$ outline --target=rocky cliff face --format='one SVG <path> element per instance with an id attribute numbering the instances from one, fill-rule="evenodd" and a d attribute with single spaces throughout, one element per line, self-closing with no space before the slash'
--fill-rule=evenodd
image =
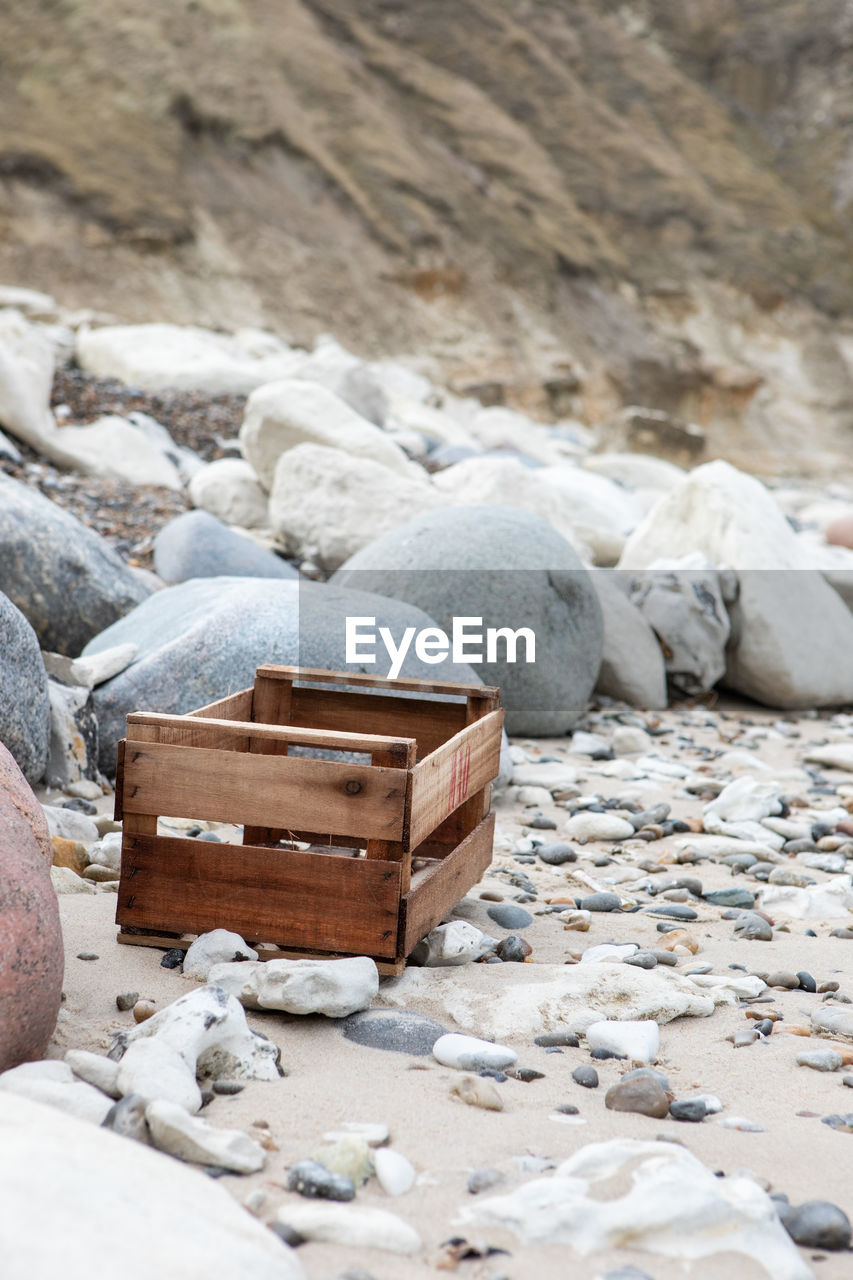
<path id="1" fill-rule="evenodd" d="M 69 306 L 105 306 L 122 319 L 168 318 L 230 327 L 262 324 L 302 342 L 327 329 L 364 354 L 410 351 L 433 357 L 459 388 L 474 386 L 551 418 L 572 414 L 594 424 L 625 403 L 688 416 L 706 429 L 708 449 L 758 470 L 826 470 L 848 455 L 853 437 L 853 269 L 847 211 L 853 195 L 853 152 L 847 122 L 853 111 L 853 6 L 844 0 L 634 0 L 122 0 L 34 0 L 0 11 L 0 279 L 52 291 Z"/>

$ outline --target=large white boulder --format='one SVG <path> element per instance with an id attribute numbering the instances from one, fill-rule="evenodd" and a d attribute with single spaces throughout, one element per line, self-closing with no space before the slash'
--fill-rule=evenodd
<path id="1" fill-rule="evenodd" d="M 437 492 L 424 472 L 414 468 L 404 475 L 374 460 L 317 444 L 304 443 L 282 453 L 276 465 L 269 502 L 269 525 L 279 537 L 285 553 L 314 561 L 326 569 L 335 569 L 364 546 L 412 518 L 446 505 L 446 498 Z"/>
<path id="2" fill-rule="evenodd" d="M 292 376 L 322 385 L 348 404 L 358 414 L 378 426 L 384 425 L 388 412 L 388 399 L 380 377 L 363 361 L 345 348 L 332 335 L 323 335 L 317 340 L 313 352 L 305 354 L 302 360 L 295 368 Z"/>
<path id="3" fill-rule="evenodd" d="M 335 960 L 287 959 L 241 963 L 221 963 L 214 966 L 208 974 L 209 981 L 222 987 L 248 1008 L 281 1010 L 288 1013 L 301 1015 L 317 1013 L 333 1018 L 341 1018 L 370 1007 L 379 990 L 378 973 L 375 962 L 368 957 L 359 956 Z"/>
<path id="4" fill-rule="evenodd" d="M 323 385 L 291 377 L 263 386 L 250 395 L 240 433 L 244 454 L 267 489 L 271 489 L 277 463 L 283 454 L 300 444 L 309 443 L 338 449 L 349 455 L 370 460 L 408 477 L 420 470 L 382 431 L 351 408 L 349 404 Z"/>
<path id="5" fill-rule="evenodd" d="M 56 424 L 50 408 L 50 397 L 54 368 L 54 351 L 51 343 L 36 326 L 28 322 L 17 310 L 0 311 L 0 424 L 15 436 L 37 450 L 41 449 L 43 442 L 56 434 Z"/>
<path id="6" fill-rule="evenodd" d="M 119 1270 L 124 1280 L 181 1280 L 201 1276 L 251 1276 L 255 1280 L 305 1280 L 305 1274 L 294 1252 L 243 1208 L 223 1187 L 204 1175 L 140 1143 L 64 1115 L 24 1098 L 0 1094 L 0 1198 L 5 1209 L 0 1217 L 0 1243 L 4 1280 L 36 1280 L 59 1275 L 65 1280 L 85 1280 Z"/>
<path id="7" fill-rule="evenodd" d="M 77 334 L 76 358 L 83 369 L 99 377 L 115 378 L 129 385 L 151 390 L 170 388 L 178 390 L 198 390 L 214 395 L 224 394 L 245 395 L 264 384 L 287 376 L 303 358 L 303 353 L 295 352 L 274 335 L 254 330 L 241 330 L 231 336 L 196 327 L 157 323 L 82 329 Z"/>
<path id="8" fill-rule="evenodd" d="M 839 596 L 812 565 L 807 548 L 799 541 L 775 501 L 761 483 L 720 460 L 696 468 L 655 505 L 628 540 L 619 565 L 620 569 L 644 569 L 672 556 L 698 551 L 711 565 L 737 570 L 739 582 L 737 599 L 730 603 L 731 635 L 726 654 L 725 683 L 732 689 L 772 706 L 791 708 L 820 706 L 853 701 L 853 616 Z"/>
<path id="9" fill-rule="evenodd" d="M 57 439 L 63 450 L 73 458 L 76 469 L 92 474 L 113 477 L 136 485 L 149 485 L 179 490 L 184 488 L 178 467 L 161 443 L 140 427 L 117 415 L 104 415 L 89 425 L 60 427 Z"/>
<path id="10" fill-rule="evenodd" d="M 267 498 L 250 463 L 241 458 L 219 458 L 200 468 L 190 481 L 188 488 L 189 496 L 195 507 L 206 511 L 226 523 L 248 529 L 265 526 L 267 519 Z"/>

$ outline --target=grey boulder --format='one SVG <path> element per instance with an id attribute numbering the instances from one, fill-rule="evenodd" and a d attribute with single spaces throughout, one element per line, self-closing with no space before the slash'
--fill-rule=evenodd
<path id="1" fill-rule="evenodd" d="M 653 629 L 628 597 L 628 575 L 617 570 L 597 569 L 590 574 L 603 613 L 604 629 L 603 656 L 596 687 L 597 692 L 627 702 L 633 706 L 651 709 L 665 708 L 667 704 L 667 685 L 663 653 Z"/>
<path id="2" fill-rule="evenodd" d="M 260 546 L 249 538 L 232 530 L 225 523 L 206 511 L 194 510 L 182 513 L 162 527 L 155 538 L 153 551 L 155 572 L 167 583 L 172 584 L 190 579 L 223 576 L 261 578 L 294 578 L 298 576 L 296 569 L 274 553 Z"/>
<path id="3" fill-rule="evenodd" d="M 478 661 L 475 666 L 484 683 L 500 685 L 509 734 L 562 735 L 580 716 L 594 687 L 602 660 L 603 616 L 590 576 L 569 543 L 554 529 L 529 511 L 499 506 L 464 506 L 426 513 L 390 531 L 349 558 L 332 580 L 339 585 L 394 597 L 424 609 L 449 635 L 455 618 L 480 618 L 482 631 L 490 628 L 531 629 L 535 636 L 535 662 L 525 661 L 525 641 L 519 641 L 515 662 L 509 661 L 502 641 L 494 661 Z M 435 679 L 445 679 L 446 666 L 432 666 Z"/>
<path id="4" fill-rule="evenodd" d="M 388 626 L 396 637 L 409 625 L 421 629 L 435 624 L 417 608 L 381 597 L 314 582 L 225 577 L 213 579 L 197 579 L 160 591 L 91 641 L 84 652 L 87 657 L 130 640 L 138 646 L 138 657 L 129 667 L 93 691 L 100 730 L 100 769 L 114 773 L 117 741 L 124 736 L 128 711 L 149 710 L 182 714 L 252 685 L 256 668 L 264 662 L 386 675 L 385 667 L 346 662 L 345 621 L 348 616 L 375 616 L 377 627 Z M 403 665 L 401 676 L 435 680 L 435 668 L 419 661 L 411 650 Z M 476 684 L 481 680 L 466 664 L 452 664 L 441 671 L 444 679 Z"/>
<path id="5" fill-rule="evenodd" d="M 63 509 L 34 490 L 0 473 L 0 590 L 6 594 L 30 622 L 43 649 L 76 656 L 88 640 L 147 598 L 152 588 L 120 558 L 107 542 Z"/>
<path id="6" fill-rule="evenodd" d="M 47 762 L 50 730 L 50 709 L 47 677 L 36 635 L 24 616 L 6 596 L 0 593 L 0 741 L 12 755 L 28 782 L 33 785 L 41 779 Z"/>
<path id="7" fill-rule="evenodd" d="M 666 655 L 665 667 L 670 685 L 676 693 L 694 697 L 709 691 L 726 671 L 726 645 L 730 632 L 730 623 L 723 594 L 723 579 L 728 593 L 734 593 L 733 575 L 719 573 L 712 568 L 679 568 L 667 570 L 649 570 L 631 575 L 630 598 L 658 637 Z"/>

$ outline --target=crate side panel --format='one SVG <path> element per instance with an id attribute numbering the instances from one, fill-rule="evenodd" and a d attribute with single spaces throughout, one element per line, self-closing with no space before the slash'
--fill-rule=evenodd
<path id="1" fill-rule="evenodd" d="M 457 809 L 493 780 L 499 772 L 503 710 L 496 710 L 468 725 L 442 746 L 418 763 L 413 770 L 411 793 L 411 814 L 409 830 L 409 848 L 413 849 L 423 841 Z"/>
<path id="2" fill-rule="evenodd" d="M 255 675 L 267 678 L 376 688 L 408 690 L 420 693 L 433 693 L 445 696 L 462 696 L 492 700 L 499 695 L 499 689 L 494 686 L 471 685 L 448 682 L 436 682 L 417 679 L 390 678 L 346 671 L 332 671 L 323 669 L 265 664 L 258 667 Z"/>
<path id="3" fill-rule="evenodd" d="M 295 947 L 392 957 L 396 955 L 400 893 L 400 869 L 398 864 L 195 841 L 170 837 L 130 836 L 123 842 L 121 879 L 116 914 L 117 924 L 155 932 L 202 933 L 221 927 L 233 930 L 245 937 Z"/>
<path id="4" fill-rule="evenodd" d="M 128 743 L 125 754 L 124 812 L 157 814 L 286 829 L 314 828 L 320 815 L 323 828 L 333 834 L 392 840 L 402 839 L 407 779 L 406 771 L 366 765 L 195 748 L 154 743 Z"/>
<path id="5" fill-rule="evenodd" d="M 216 718 L 243 721 L 251 719 L 253 695 L 253 690 L 248 688 L 194 710 L 187 714 L 194 717 L 203 718 Z"/>
<path id="6" fill-rule="evenodd" d="M 459 731 L 466 723 L 466 707 L 465 703 L 441 702 L 419 699 L 294 687 L 291 710 L 293 724 L 343 732 L 368 732 L 374 734 L 417 738 L 419 758 L 436 749 Z"/>
<path id="7" fill-rule="evenodd" d="M 408 955 L 419 940 L 438 924 L 473 885 L 479 881 L 492 860 L 495 814 L 490 814 L 478 826 L 453 852 L 428 869 L 402 900 L 400 929 L 401 955 Z"/>

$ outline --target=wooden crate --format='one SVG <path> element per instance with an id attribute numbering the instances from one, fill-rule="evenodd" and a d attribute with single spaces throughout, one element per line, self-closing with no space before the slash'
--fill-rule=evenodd
<path id="1" fill-rule="evenodd" d="M 123 820 L 122 863 L 116 918 L 122 943 L 186 947 L 190 937 L 220 927 L 234 930 L 250 942 L 267 944 L 261 954 L 370 955 L 384 972 L 399 972 L 413 947 L 481 877 L 491 860 L 494 824 L 490 809 L 491 782 L 498 773 L 503 717 L 496 688 L 409 680 L 385 680 L 363 675 L 270 665 L 258 668 L 253 687 L 183 716 L 141 712 L 127 716 L 127 737 L 119 745 L 115 818 Z M 206 820 L 243 825 L 242 845 L 157 835 L 158 817 Z M 291 748 L 320 748 L 333 759 L 294 754 Z M 359 752 L 364 764 L 340 755 Z M 399 695 L 413 693 L 437 695 L 428 699 Z M 310 852 L 292 847 L 308 840 Z"/>

